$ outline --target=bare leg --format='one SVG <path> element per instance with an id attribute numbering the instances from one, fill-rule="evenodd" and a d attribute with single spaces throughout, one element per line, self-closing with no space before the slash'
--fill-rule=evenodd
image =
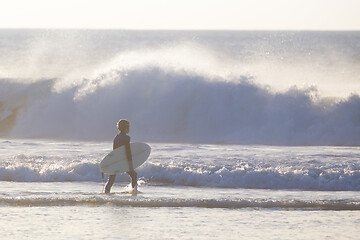
<path id="1" fill-rule="evenodd" d="M 110 190 L 115 180 L 116 175 L 109 175 L 108 181 L 105 188 L 105 193 L 108 194 L 110 193 Z"/>
<path id="2" fill-rule="evenodd" d="M 129 172 L 127 172 L 128 176 L 129 174 L 131 178 L 132 189 L 133 187 L 134 189 L 137 184 L 137 173 L 133 170 Z"/>

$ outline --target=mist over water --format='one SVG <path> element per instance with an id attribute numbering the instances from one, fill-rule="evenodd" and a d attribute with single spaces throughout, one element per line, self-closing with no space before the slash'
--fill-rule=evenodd
<path id="1" fill-rule="evenodd" d="M 360 63 L 359 32 L 332 33 L 326 32 L 209 32 L 87 31 L 1 30 L 0 54 L 0 137 L 73 139 L 90 140 L 111 140 L 116 132 L 115 124 L 121 118 L 128 118 L 132 123 L 131 135 L 134 140 L 165 142 L 266 144 L 293 145 L 360 145 L 360 71 L 356 66 Z"/>

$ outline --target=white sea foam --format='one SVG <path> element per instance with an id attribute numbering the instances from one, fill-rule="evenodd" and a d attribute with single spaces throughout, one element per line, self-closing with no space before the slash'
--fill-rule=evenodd
<path id="1" fill-rule="evenodd" d="M 229 169 L 223 166 L 205 167 L 188 167 L 162 166 L 151 164 L 147 164 L 138 170 L 139 178 L 143 184 L 160 184 L 185 186 L 206 187 L 242 188 L 265 189 L 300 189 L 323 190 L 346 190 L 359 191 L 360 173 L 356 170 L 347 169 L 343 170 L 337 169 L 305 169 L 301 170 L 295 169 L 283 169 L 277 166 L 269 168 L 264 168 L 258 167 L 245 169 L 239 166 L 233 169 Z M 38 181 L 42 182 L 53 181 L 93 181 L 100 182 L 101 180 L 98 164 L 81 164 L 83 165 L 71 166 L 66 168 L 50 169 L 40 172 L 34 169 L 27 167 L 0 167 L 0 181 L 17 181 L 34 182 Z M 117 180 L 125 182 L 130 180 L 127 175 L 120 175 Z"/>
<path id="2" fill-rule="evenodd" d="M 359 149 L 354 147 L 282 147 L 215 145 L 157 144 L 150 144 L 153 148 L 150 159 L 137 170 L 140 184 L 159 185 L 229 188 L 276 189 L 340 190 L 351 191 L 360 191 L 360 180 Z M 3 141 L 2 160 L 0 167 L 0 181 L 31 182 L 53 182 L 82 181 L 101 182 L 101 176 L 99 168 L 99 161 L 111 150 L 104 147 L 111 147 L 111 143 L 94 144 L 86 143 L 67 144 L 41 141 L 28 146 L 21 142 Z M 117 176 L 117 181 L 128 182 L 130 178 L 125 174 Z"/>

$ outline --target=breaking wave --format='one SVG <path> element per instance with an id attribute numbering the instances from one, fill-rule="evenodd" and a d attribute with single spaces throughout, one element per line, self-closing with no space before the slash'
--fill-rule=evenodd
<path id="1" fill-rule="evenodd" d="M 137 169 L 140 184 L 203 187 L 232 188 L 271 189 L 294 189 L 342 191 L 360 191 L 360 176 L 359 172 L 355 166 L 351 167 L 312 168 L 308 167 L 296 168 L 298 167 L 288 168 L 277 166 L 254 166 L 248 165 L 226 166 L 179 166 L 149 163 L 145 163 L 144 165 Z M 38 169 L 27 166 L 16 166 L 0 167 L 0 181 L 33 182 L 55 182 L 78 181 L 86 181 L 101 182 L 101 176 L 98 164 L 85 163 L 59 167 L 51 166 L 43 166 L 43 169 Z M 117 176 L 117 181 L 128 182 L 130 178 L 125 174 Z"/>
<path id="2" fill-rule="evenodd" d="M 27 32 L 23 37 L 16 38 L 17 31 L 2 31 L 5 39 L 15 39 L 19 44 L 4 45 L 4 54 L 0 60 L 6 67 L 0 72 L 0 137 L 65 139 L 74 140 L 111 140 L 116 131 L 115 124 L 120 118 L 127 118 L 132 122 L 131 136 L 138 141 L 161 142 L 263 144 L 290 145 L 360 145 L 360 98 L 358 94 L 357 52 L 356 43 L 359 36 L 355 33 L 345 33 L 340 37 L 336 34 L 307 33 L 195 32 L 98 32 L 44 31 L 39 39 L 39 31 Z M 325 44 L 314 45 L 319 36 Z M 339 43 L 335 47 L 333 41 Z M 336 66 L 330 65 L 338 61 Z M 192 38 L 198 35 L 200 39 Z"/>
<path id="3" fill-rule="evenodd" d="M 100 140 L 110 140 L 116 132 L 115 124 L 119 118 L 128 118 L 132 124 L 132 136 L 139 140 L 157 142 L 222 143 L 295 145 L 360 145 L 360 96 L 354 95 L 342 100 L 320 98 L 315 87 L 301 89 L 295 86 L 285 92 L 274 92 L 267 87 L 256 85 L 250 78 L 243 76 L 236 78 L 223 79 L 219 77 L 214 78 L 198 73 L 165 69 L 158 66 L 147 66 L 129 70 L 116 69 L 92 79 L 84 79 L 80 85 L 60 91 L 53 90 L 57 80 L 44 80 L 33 83 L 15 83 L 9 80 L 0 79 L 0 137 L 7 137 Z"/>

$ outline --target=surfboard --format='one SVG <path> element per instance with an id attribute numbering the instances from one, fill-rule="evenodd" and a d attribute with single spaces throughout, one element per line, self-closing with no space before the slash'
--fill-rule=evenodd
<path id="1" fill-rule="evenodd" d="M 104 157 L 100 164 L 100 168 L 101 172 L 111 175 L 112 174 L 117 174 L 130 171 L 128 161 L 126 155 L 125 146 L 122 146 L 114 150 Z M 151 148 L 148 144 L 144 143 L 134 142 L 136 143 L 130 143 L 130 149 L 131 149 L 133 165 L 134 169 L 138 167 L 144 163 L 148 158 L 151 152 Z"/>

